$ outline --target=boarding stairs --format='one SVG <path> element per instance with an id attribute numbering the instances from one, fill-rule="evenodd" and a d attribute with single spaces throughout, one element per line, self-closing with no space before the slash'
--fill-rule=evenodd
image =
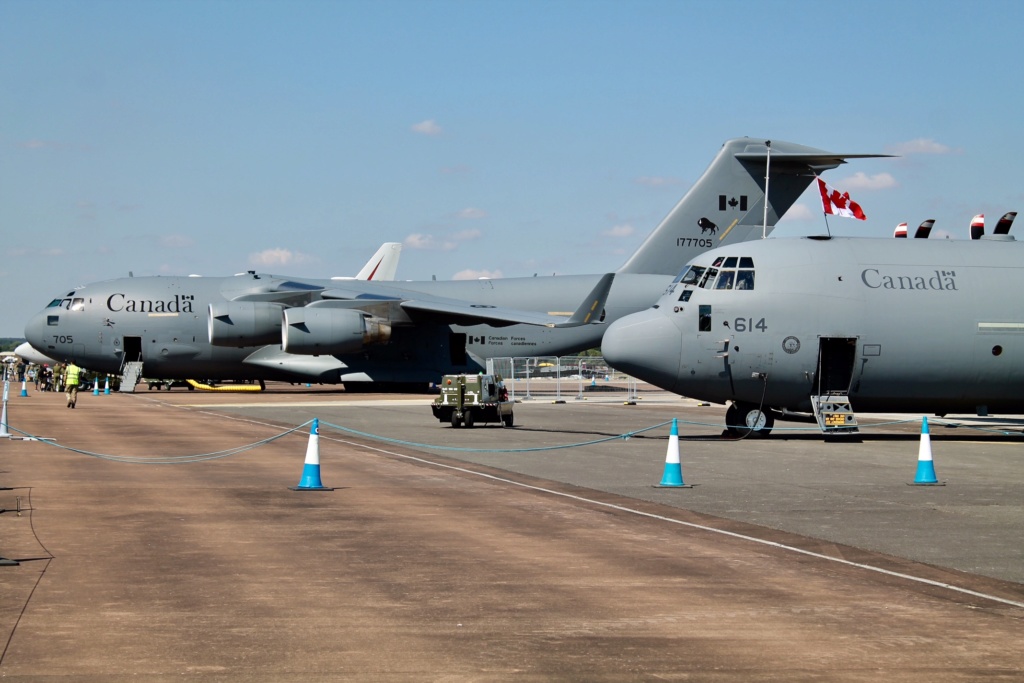
<path id="1" fill-rule="evenodd" d="M 856 417 L 852 409 L 848 396 L 844 394 L 827 394 L 818 396 L 811 396 L 813 412 L 821 431 L 827 435 L 851 435 L 860 433 Z"/>
<path id="2" fill-rule="evenodd" d="M 143 361 L 129 361 L 124 364 L 119 390 L 120 392 L 133 393 L 142 373 L 143 365 Z"/>

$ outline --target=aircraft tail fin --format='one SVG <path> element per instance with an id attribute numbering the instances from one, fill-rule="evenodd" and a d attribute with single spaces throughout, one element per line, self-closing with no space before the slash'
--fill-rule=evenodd
<path id="1" fill-rule="evenodd" d="M 975 240 L 980 239 L 984 234 L 984 214 L 978 214 L 973 217 L 970 226 L 970 239 Z"/>
<path id="2" fill-rule="evenodd" d="M 879 154 L 847 154 L 835 153 L 783 141 L 748 138 L 738 138 L 727 141 L 705 172 L 620 269 L 620 273 L 676 275 L 691 258 L 709 249 L 727 244 L 760 238 L 765 220 L 765 177 L 769 174 L 767 213 L 765 234 L 771 233 L 777 222 L 796 201 L 813 180 L 815 175 L 843 164 L 846 159 L 891 156 Z"/>
<path id="3" fill-rule="evenodd" d="M 904 222 L 897 225 L 894 231 L 893 238 L 906 238 L 908 234 L 908 224 Z"/>
<path id="4" fill-rule="evenodd" d="M 994 230 L 994 234 L 1008 234 L 1015 218 L 1017 212 L 1006 212 L 999 220 Z"/>
<path id="5" fill-rule="evenodd" d="M 402 244 L 397 242 L 389 242 L 383 244 L 359 272 L 356 277 L 357 280 L 394 280 L 399 260 Z"/>
<path id="6" fill-rule="evenodd" d="M 935 222 L 935 219 L 927 219 L 920 224 L 915 233 L 914 238 L 922 238 L 920 239 L 928 238 Z"/>

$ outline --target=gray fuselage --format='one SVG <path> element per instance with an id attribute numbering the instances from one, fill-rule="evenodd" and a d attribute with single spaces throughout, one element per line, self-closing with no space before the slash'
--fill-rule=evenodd
<path id="1" fill-rule="evenodd" d="M 608 328 L 601 347 L 607 360 L 617 368 L 682 395 L 722 403 L 729 401 L 808 412 L 812 395 L 848 392 L 851 404 L 857 411 L 1024 413 L 1024 302 L 1018 294 L 1024 286 L 1024 246 L 1009 237 L 968 241 L 847 238 L 768 239 L 711 250 L 690 262 L 695 266 L 718 270 L 704 285 L 674 283 L 653 308 L 623 318 Z M 716 282 L 729 267 L 728 257 L 735 257 L 733 284 L 738 282 L 743 257 L 753 272 L 752 289 L 716 289 Z"/>

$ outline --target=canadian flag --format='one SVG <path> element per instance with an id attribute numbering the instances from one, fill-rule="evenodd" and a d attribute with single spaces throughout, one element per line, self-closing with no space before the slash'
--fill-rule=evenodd
<path id="1" fill-rule="evenodd" d="M 822 201 L 824 213 L 846 217 L 852 217 L 861 220 L 866 220 L 866 216 L 860 206 L 855 202 L 850 199 L 849 193 L 842 193 L 829 187 L 820 177 L 816 178 Z"/>

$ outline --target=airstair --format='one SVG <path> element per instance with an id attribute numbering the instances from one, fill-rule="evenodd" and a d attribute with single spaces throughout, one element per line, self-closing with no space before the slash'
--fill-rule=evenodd
<path id="1" fill-rule="evenodd" d="M 811 401 L 814 415 L 822 432 L 827 435 L 850 435 L 859 433 L 859 427 L 848 396 L 828 394 L 829 395 L 811 396 Z"/>
<path id="2" fill-rule="evenodd" d="M 124 364 L 119 390 L 121 392 L 134 393 L 136 385 L 142 373 L 143 365 L 143 361 L 129 361 Z"/>

